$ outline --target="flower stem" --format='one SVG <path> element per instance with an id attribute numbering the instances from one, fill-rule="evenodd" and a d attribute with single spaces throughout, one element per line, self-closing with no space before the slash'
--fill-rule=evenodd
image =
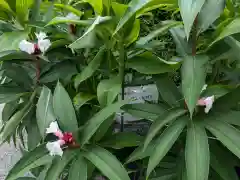
<path id="1" fill-rule="evenodd" d="M 40 61 L 39 57 L 36 57 L 36 84 L 39 84 L 40 76 Z"/>

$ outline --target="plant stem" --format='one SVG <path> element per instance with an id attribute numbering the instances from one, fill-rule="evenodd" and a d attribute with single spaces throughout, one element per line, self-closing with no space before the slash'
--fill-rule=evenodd
<path id="1" fill-rule="evenodd" d="M 120 43 L 119 56 L 119 75 L 121 79 L 121 100 L 124 100 L 124 93 L 125 93 L 124 89 L 125 87 L 124 88 L 125 82 L 124 83 L 125 78 L 124 80 L 125 72 L 125 65 L 126 53 L 124 48 L 124 44 L 122 43 Z M 121 126 L 120 131 L 123 132 L 124 130 L 124 113 L 121 113 Z"/>
<path id="2" fill-rule="evenodd" d="M 40 61 L 39 57 L 36 57 L 36 84 L 39 84 L 40 74 Z"/>

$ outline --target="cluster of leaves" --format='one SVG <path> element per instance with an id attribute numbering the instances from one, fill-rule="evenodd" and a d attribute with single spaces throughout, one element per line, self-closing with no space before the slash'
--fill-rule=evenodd
<path id="1" fill-rule="evenodd" d="M 238 178 L 234 168 L 240 165 L 240 146 L 237 140 L 240 136 L 239 107 L 240 98 L 239 91 L 239 43 L 240 23 L 239 15 L 240 7 L 239 2 L 232 0 L 184 0 L 134 0 L 130 1 L 118 0 L 66 0 L 62 1 L 32 0 L 0 0 L 0 56 L 1 66 L 0 103 L 5 103 L 2 115 L 3 126 L 0 131 L 1 143 L 20 140 L 23 156 L 8 174 L 6 180 L 22 179 L 26 172 L 31 171 L 34 177 L 28 179 L 46 180 L 65 179 L 83 180 L 92 179 L 100 173 L 110 180 L 127 180 L 133 175 L 140 174 L 138 179 L 199 180 L 237 180 Z M 124 92 L 126 71 L 134 76 L 131 85 L 143 85 L 149 82 L 157 84 L 160 99 L 158 103 L 128 104 L 124 97 L 124 93 L 118 98 L 120 92 Z M 56 119 L 64 132 L 73 132 L 74 138 L 79 146 L 66 148 L 62 157 L 50 156 L 45 144 L 54 138 L 46 134 L 46 128 Z M 125 132 L 123 123 L 119 133 L 114 132 L 116 115 L 121 109 L 152 124 L 146 135 L 141 136 L 133 132 Z M 52 42 L 51 46 L 44 54 L 32 55 L 19 50 L 19 42 L 25 39 L 34 41 L 36 32 L 44 31 Z M 217 97 L 209 114 L 205 114 L 202 108 L 196 106 L 198 98 L 212 96 Z M 66 16 L 69 12 L 75 14 L 80 19 L 72 19 Z M 208 83 L 208 88 L 202 92 L 203 85 Z M 133 169 L 129 168 L 132 164 L 137 167 Z"/>

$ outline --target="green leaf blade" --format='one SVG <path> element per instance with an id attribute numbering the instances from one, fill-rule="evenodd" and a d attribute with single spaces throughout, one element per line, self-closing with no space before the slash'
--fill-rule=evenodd
<path id="1" fill-rule="evenodd" d="M 178 138 L 186 124 L 188 120 L 186 117 L 184 117 L 180 119 L 171 124 L 160 136 L 157 140 L 156 143 L 156 145 L 153 152 L 150 157 L 147 169 L 147 177 L 149 177 L 149 176 L 154 169 L 159 163 L 162 159 L 167 153 Z"/>
<path id="2" fill-rule="evenodd" d="M 201 123 L 192 122 L 188 128 L 187 133 L 186 147 L 185 151 L 186 165 L 187 175 L 188 179 L 195 180 L 207 180 L 208 178 L 209 171 L 210 155 L 209 150 L 208 137 L 204 128 Z"/>
<path id="3" fill-rule="evenodd" d="M 152 140 L 158 133 L 163 126 L 167 124 L 172 122 L 180 116 L 181 116 L 186 113 L 186 110 L 184 109 L 174 109 L 167 112 L 154 121 L 149 130 L 149 133 L 148 133 L 144 142 L 144 150 Z"/>
<path id="4" fill-rule="evenodd" d="M 43 138 L 45 135 L 46 128 L 48 128 L 51 122 L 55 121 L 56 120 L 56 116 L 54 115 L 53 104 L 53 99 L 52 94 L 50 89 L 45 86 L 42 89 L 37 105 L 36 114 L 37 118 L 37 122 L 39 130 L 40 130 L 40 134 L 41 134 Z"/>
<path id="5" fill-rule="evenodd" d="M 58 119 L 58 121 L 63 128 L 64 131 L 73 132 L 77 130 L 78 128 L 78 124 L 76 116 L 74 107 L 70 97 L 69 96 L 67 92 L 60 82 L 59 81 L 55 89 L 53 97 L 53 105 L 54 111 Z"/>
<path id="6" fill-rule="evenodd" d="M 117 159 L 117 158 L 113 156 L 110 152 L 102 148 L 97 146 L 92 146 L 94 147 L 88 148 L 88 150 L 84 155 L 85 159 L 86 158 L 94 164 L 104 175 L 110 179 L 119 180 L 130 180 L 129 176 L 128 176 L 127 172 L 122 165 Z"/>
<path id="7" fill-rule="evenodd" d="M 181 70 L 182 78 L 182 88 L 183 94 L 191 116 L 192 118 L 193 113 L 202 89 L 205 83 L 206 73 L 205 63 L 209 60 L 207 56 L 196 55 L 198 56 L 186 56 L 184 59 L 183 65 Z"/>

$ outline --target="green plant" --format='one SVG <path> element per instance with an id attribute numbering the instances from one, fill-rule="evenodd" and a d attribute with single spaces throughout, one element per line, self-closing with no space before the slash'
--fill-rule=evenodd
<path id="1" fill-rule="evenodd" d="M 24 156 L 10 171 L 6 180 L 20 179 L 26 172 L 31 171 L 35 177 L 31 179 L 77 179 L 82 180 L 93 179 L 100 174 L 111 180 L 126 180 L 140 172 L 139 179 L 200 180 L 238 180 L 234 167 L 239 166 L 240 148 L 238 144 L 239 130 L 239 105 L 240 99 L 239 88 L 239 13 L 240 7 L 238 1 L 228 0 L 139 0 L 126 1 L 114 0 L 67 0 L 61 1 L 33 0 L 1 0 L 0 5 L 0 45 L 1 75 L 0 102 L 5 104 L 2 114 L 1 142 L 15 141 L 19 137 Z M 159 96 L 158 102 L 150 102 L 145 99 L 140 99 L 146 103 L 130 104 L 124 90 L 129 84 L 125 80 L 129 73 L 133 78 L 129 85 L 145 85 L 152 82 L 157 85 Z M 124 116 L 120 108 L 134 116 L 151 122 L 151 126 L 145 136 L 125 131 Z M 119 132 L 114 132 L 116 115 L 120 120 Z M 132 170 L 128 166 L 133 162 L 138 167 Z M 127 149 L 129 147 L 135 150 L 129 155 Z"/>

